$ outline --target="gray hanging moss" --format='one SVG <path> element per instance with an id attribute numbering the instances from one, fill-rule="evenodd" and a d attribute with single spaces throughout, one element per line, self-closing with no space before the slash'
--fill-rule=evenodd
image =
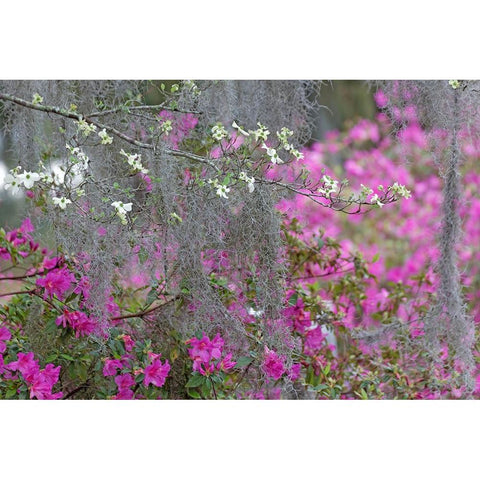
<path id="1" fill-rule="evenodd" d="M 55 246 L 75 260 L 79 269 L 92 280 L 92 295 L 87 308 L 100 319 L 107 316 L 106 301 L 113 287 L 122 290 L 122 274 L 128 274 L 133 247 L 140 248 L 144 259 L 140 268 L 153 287 L 158 283 L 170 298 L 181 299 L 150 315 L 161 328 L 174 328 L 189 337 L 199 330 L 211 334 L 220 331 L 234 349 L 242 350 L 246 331 L 240 312 L 227 308 L 221 290 L 212 283 L 212 274 L 225 275 L 242 286 L 249 282 L 256 293 L 255 309 L 263 314 L 264 341 L 286 357 L 286 368 L 291 364 L 291 354 L 294 344 L 281 318 L 284 288 L 284 272 L 280 231 L 281 219 L 274 207 L 283 194 L 281 190 L 259 183 L 252 194 L 245 188 L 237 188 L 225 199 L 199 184 L 186 181 L 187 172 L 207 175 L 216 169 L 200 155 L 182 153 L 159 133 L 159 111 L 165 109 L 173 118 L 195 111 L 199 122 L 197 130 L 200 138 L 217 120 L 229 127 L 234 119 L 246 128 L 256 129 L 259 121 L 273 132 L 284 127 L 294 130 L 296 143 L 310 139 L 312 109 L 316 103 L 315 83 L 296 81 L 234 81 L 200 82 L 201 95 L 197 96 L 186 90 L 163 98 L 161 105 L 154 109 L 145 104 L 145 96 L 153 88 L 164 94 L 158 83 L 133 81 L 5 81 L 0 83 L 5 119 L 5 129 L 12 141 L 12 157 L 26 170 L 38 171 L 40 163 L 65 170 L 72 166 L 65 143 L 80 148 L 89 159 L 81 185 L 85 194 L 79 201 L 83 214 L 74 209 L 60 210 L 50 203 L 44 205 L 44 213 L 33 219 L 53 234 Z M 114 138 L 112 144 L 100 145 L 98 137 L 82 137 L 77 128 L 78 115 L 98 124 L 97 132 L 105 124 Z M 154 181 L 148 194 L 138 175 L 133 175 L 120 150 L 139 155 Z M 112 211 L 111 201 L 126 201 L 133 202 L 132 217 L 136 221 L 122 226 Z M 25 102 L 31 102 L 33 93 L 43 97 L 44 110 L 25 108 Z M 209 271 L 203 262 L 208 256 L 213 266 Z M 229 260 L 222 263 L 222 256 L 226 253 Z"/>
<path id="2" fill-rule="evenodd" d="M 463 387 L 466 397 L 475 389 L 473 348 L 474 344 L 474 323 L 463 300 L 461 277 L 458 267 L 457 251 L 461 246 L 461 220 L 459 214 L 459 205 L 462 201 L 462 190 L 460 169 L 462 160 L 459 145 L 460 133 L 464 137 L 478 137 L 480 105 L 479 82 L 435 81 L 380 81 L 380 86 L 388 93 L 389 103 L 387 110 L 396 122 L 399 129 L 403 128 L 402 121 L 395 113 L 396 108 L 412 107 L 417 109 L 418 116 L 429 135 L 431 152 L 439 167 L 439 173 L 444 180 L 441 227 L 438 237 L 438 242 L 440 255 L 436 267 L 438 282 L 435 301 L 425 318 L 425 338 L 427 347 L 432 356 L 433 365 L 440 363 L 440 347 L 445 341 L 448 346 L 450 355 L 460 373 L 459 378 L 454 379 L 452 387 Z M 444 148 L 439 140 L 438 133 L 443 132 L 448 138 L 449 146 Z M 455 369 L 450 371 L 455 377 Z"/>

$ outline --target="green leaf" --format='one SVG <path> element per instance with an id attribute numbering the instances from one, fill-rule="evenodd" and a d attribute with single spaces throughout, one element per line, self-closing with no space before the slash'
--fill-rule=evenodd
<path id="1" fill-rule="evenodd" d="M 146 301 L 147 303 L 147 305 L 151 305 L 157 298 L 157 287 L 152 287 L 147 295 Z"/>
<path id="2" fill-rule="evenodd" d="M 5 398 L 8 399 L 14 397 L 17 393 L 17 392 L 16 388 L 11 388 L 6 391 Z"/>
<path id="3" fill-rule="evenodd" d="M 295 293 L 289 298 L 288 303 L 291 306 L 295 306 L 297 302 L 298 298 L 298 293 Z"/>
<path id="4" fill-rule="evenodd" d="M 373 263 L 377 262 L 380 256 L 379 252 L 378 254 L 377 252 L 373 257 L 371 263 Z"/>
<path id="5" fill-rule="evenodd" d="M 62 354 L 64 353 L 60 354 L 60 358 L 61 357 L 67 360 L 71 361 L 75 361 L 74 357 L 71 356 L 67 354 Z"/>
<path id="6" fill-rule="evenodd" d="M 194 390 L 190 390 L 192 391 L 188 391 L 188 395 L 192 398 L 197 399 L 201 399 L 201 398 L 200 394 L 196 391 Z"/>
<path id="7" fill-rule="evenodd" d="M 54 318 L 50 318 L 46 323 L 45 329 L 46 333 L 51 334 L 57 331 L 57 326 L 55 322 L 57 320 Z"/>
<path id="8" fill-rule="evenodd" d="M 206 378 L 200 375 L 193 375 L 189 380 L 186 385 L 187 388 L 195 388 L 205 383 Z"/>
<path id="9" fill-rule="evenodd" d="M 253 358 L 246 356 L 242 356 L 244 357 L 241 357 L 237 360 L 236 365 L 238 367 L 243 367 L 249 365 L 253 360 Z"/>

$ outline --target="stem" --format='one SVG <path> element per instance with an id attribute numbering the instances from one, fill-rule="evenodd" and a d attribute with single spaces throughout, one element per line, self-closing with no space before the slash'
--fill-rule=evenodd
<path id="1" fill-rule="evenodd" d="M 27 294 L 31 295 L 35 293 L 35 291 L 33 288 L 32 290 L 22 291 L 17 291 L 4 293 L 0 294 L 0 297 L 4 297 L 14 295 Z"/>
<path id="2" fill-rule="evenodd" d="M 124 319 L 140 317 L 140 318 L 161 308 L 178 298 L 179 297 L 174 297 L 169 300 L 161 304 L 143 311 L 130 314 L 123 315 L 111 318 L 111 320 L 120 320 Z"/>
<path id="3" fill-rule="evenodd" d="M 211 383 L 214 395 L 214 397 L 217 401 L 218 397 L 217 399 L 217 394 L 215 388 L 214 383 L 211 377 L 209 377 L 209 379 Z"/>
<path id="4" fill-rule="evenodd" d="M 74 389 L 68 393 L 62 398 L 65 400 L 71 397 L 81 390 L 84 389 L 88 388 L 89 384 L 88 381 Z"/>

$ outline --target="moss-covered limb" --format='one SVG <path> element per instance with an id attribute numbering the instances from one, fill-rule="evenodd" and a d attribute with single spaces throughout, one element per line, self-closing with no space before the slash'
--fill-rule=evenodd
<path id="1" fill-rule="evenodd" d="M 460 151 L 458 143 L 459 123 L 459 96 L 463 93 L 459 90 L 453 90 L 453 107 L 451 113 L 453 120 L 451 133 L 452 139 L 445 166 L 443 193 L 441 230 L 438 240 L 440 255 L 437 264 L 437 270 L 439 277 L 439 285 L 437 291 L 437 302 L 433 307 L 426 319 L 426 327 L 427 339 L 433 350 L 439 350 L 441 339 L 446 338 L 449 347 L 453 350 L 455 358 L 461 370 L 458 386 L 464 388 L 466 396 L 470 394 L 475 387 L 475 381 L 473 376 L 474 362 L 473 354 L 474 340 L 474 328 L 473 319 L 468 315 L 466 306 L 463 299 L 461 278 L 458 268 L 458 260 L 457 249 L 461 239 L 461 221 L 458 206 L 461 198 Z"/>

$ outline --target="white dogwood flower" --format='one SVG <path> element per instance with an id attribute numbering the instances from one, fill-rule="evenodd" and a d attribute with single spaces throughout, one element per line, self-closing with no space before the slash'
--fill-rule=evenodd
<path id="1" fill-rule="evenodd" d="M 72 203 L 71 200 L 64 197 L 53 197 L 52 199 L 54 204 L 63 210 L 65 209 L 67 205 Z"/>
<path id="2" fill-rule="evenodd" d="M 13 195 L 15 195 L 19 192 L 21 184 L 17 177 L 11 174 L 7 174 L 4 179 L 4 189 L 6 190 L 10 190 Z"/>
<path id="3" fill-rule="evenodd" d="M 35 182 L 41 179 L 39 174 L 35 172 L 25 171 L 17 176 L 18 181 L 20 182 L 28 189 L 32 188 Z"/>
<path id="4" fill-rule="evenodd" d="M 281 160 L 276 151 L 276 149 L 269 147 L 264 143 L 263 142 L 262 147 L 262 148 L 266 149 L 267 153 L 267 154 L 270 158 L 270 161 L 274 164 L 280 164 L 285 163 Z"/>
<path id="5" fill-rule="evenodd" d="M 218 124 L 214 126 L 213 126 L 211 130 L 212 132 L 212 136 L 215 140 L 220 141 L 228 136 L 228 133 L 222 124 Z"/>
<path id="6" fill-rule="evenodd" d="M 98 135 L 101 139 L 101 144 L 105 145 L 107 144 L 111 144 L 113 141 L 113 137 L 109 136 L 105 128 L 99 132 L 98 131 Z"/>

